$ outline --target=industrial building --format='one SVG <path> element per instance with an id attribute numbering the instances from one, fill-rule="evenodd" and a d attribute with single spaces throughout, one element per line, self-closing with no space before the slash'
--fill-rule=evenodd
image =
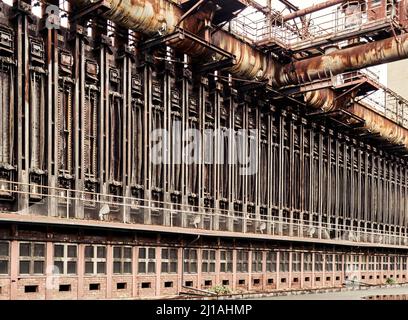
<path id="1" fill-rule="evenodd" d="M 120 299 L 167 298 L 183 295 L 207 296 L 217 289 L 236 294 L 339 287 L 355 284 L 362 286 L 408 282 L 408 100 L 385 86 L 367 67 L 408 59 L 408 0 L 326 0 L 300 8 L 289 0 L 60 0 L 0 0 L 0 299 Z M 371 98 L 379 92 L 384 98 L 382 102 Z"/>

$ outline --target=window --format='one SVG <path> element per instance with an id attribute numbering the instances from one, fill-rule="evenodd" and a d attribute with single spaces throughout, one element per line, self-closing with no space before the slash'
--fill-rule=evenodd
<path id="1" fill-rule="evenodd" d="M 215 250 L 203 250 L 202 253 L 202 272 L 207 273 L 211 273 L 215 272 L 215 268 L 216 252 Z"/>
<path id="2" fill-rule="evenodd" d="M 67 292 L 71 291 L 71 285 L 67 284 L 69 285 L 59 285 L 59 291 L 62 292 Z"/>
<path id="3" fill-rule="evenodd" d="M 237 253 L 237 272 L 239 272 L 244 273 L 249 271 L 248 268 L 249 253 L 248 251 L 238 250 Z"/>
<path id="4" fill-rule="evenodd" d="M 383 270 L 382 269 L 382 265 L 381 260 L 382 262 L 382 257 L 380 256 L 376 256 L 377 271 Z"/>
<path id="5" fill-rule="evenodd" d="M 189 274 L 193 274 L 197 273 L 197 250 L 193 249 L 184 249 L 184 272 Z"/>
<path id="6" fill-rule="evenodd" d="M 312 266 L 313 268 L 312 261 L 312 253 L 304 253 L 304 272 L 312 272 Z"/>
<path id="7" fill-rule="evenodd" d="M 271 251 L 267 253 L 266 262 L 266 266 L 267 272 L 276 272 L 277 254 L 278 253 L 274 252 Z"/>
<path id="8" fill-rule="evenodd" d="M 315 256 L 315 272 L 322 272 L 323 270 L 323 254 L 319 253 L 316 253 Z"/>
<path id="9" fill-rule="evenodd" d="M 407 270 L 407 258 L 408 257 L 404 256 L 402 258 L 402 270 Z"/>
<path id="10" fill-rule="evenodd" d="M 336 270 L 337 272 L 342 271 L 343 267 L 342 269 L 343 262 L 342 264 L 342 255 L 338 254 L 335 255 L 335 260 Z"/>
<path id="11" fill-rule="evenodd" d="M 263 272 L 263 252 L 261 251 L 254 251 L 252 254 L 252 272 L 255 273 L 259 273 Z"/>
<path id="12" fill-rule="evenodd" d="M 156 249 L 154 248 L 147 248 L 141 247 L 140 249 L 139 247 L 138 260 L 138 273 L 141 274 L 148 274 L 155 273 L 156 271 Z"/>
<path id="13" fill-rule="evenodd" d="M 162 258 L 161 267 L 161 272 L 164 273 L 177 273 L 178 258 L 178 254 L 177 249 L 169 248 L 163 248 L 161 252 L 161 260 Z"/>
<path id="14" fill-rule="evenodd" d="M 279 255 L 280 263 L 280 272 L 289 272 L 289 257 L 290 253 L 288 252 L 280 252 L 280 257 Z"/>
<path id="15" fill-rule="evenodd" d="M 333 270 L 333 256 L 332 254 L 329 254 L 325 255 L 325 270 L 328 272 L 332 272 Z"/>
<path id="16" fill-rule="evenodd" d="M 366 271 L 367 265 L 367 256 L 365 255 L 362 256 L 361 265 L 361 271 Z"/>
<path id="17" fill-rule="evenodd" d="M 144 289 L 151 288 L 151 282 L 144 282 L 141 284 L 141 288 Z"/>
<path id="18" fill-rule="evenodd" d="M 58 273 L 66 275 L 71 274 L 73 275 L 77 274 L 77 245 L 71 244 L 54 244 L 54 264 L 58 269 Z"/>
<path id="19" fill-rule="evenodd" d="M 113 249 L 113 273 L 116 274 L 132 274 L 132 247 L 126 246 L 114 246 Z"/>
<path id="20" fill-rule="evenodd" d="M 98 283 L 93 283 L 89 284 L 89 290 L 92 291 L 99 291 L 100 289 L 100 284 Z"/>
<path id="21" fill-rule="evenodd" d="M 20 274 L 28 274 L 32 275 L 39 274 L 44 274 L 45 258 L 45 243 L 29 242 L 22 242 L 19 246 L 19 270 Z"/>
<path id="22" fill-rule="evenodd" d="M 105 246 L 97 245 L 89 245 L 85 247 L 85 274 L 105 274 L 106 272 L 106 248 Z"/>
<path id="23" fill-rule="evenodd" d="M 389 262 L 388 263 L 388 258 L 389 257 L 385 256 L 383 258 L 383 270 L 386 271 L 388 270 Z"/>
<path id="24" fill-rule="evenodd" d="M 403 258 L 401 256 L 397 256 L 399 257 L 396 257 L 396 270 L 401 270 L 401 266 L 402 260 Z"/>
<path id="25" fill-rule="evenodd" d="M 359 257 L 358 255 L 354 255 L 353 258 L 354 263 L 353 264 L 353 269 L 354 271 L 358 271 L 359 269 L 360 262 L 359 261 Z"/>
<path id="26" fill-rule="evenodd" d="M 375 256 L 369 256 L 368 265 L 368 270 L 370 271 L 374 271 L 375 267 Z"/>
<path id="27" fill-rule="evenodd" d="M 292 272 L 301 272 L 301 253 L 299 252 L 296 252 L 292 253 Z"/>
<path id="28" fill-rule="evenodd" d="M 391 256 L 390 258 L 389 267 L 390 265 L 389 270 L 393 271 L 395 268 L 395 256 Z"/>
<path id="29" fill-rule="evenodd" d="M 222 250 L 220 253 L 220 272 L 228 273 L 233 272 L 233 251 L 229 250 Z"/>
<path id="30" fill-rule="evenodd" d="M 118 283 L 116 285 L 116 289 L 119 290 L 126 290 L 127 288 L 127 283 L 123 282 Z"/>
<path id="31" fill-rule="evenodd" d="M 9 242 L 5 242 L 1 241 L 0 244 L 0 274 L 6 275 L 9 274 L 9 258 L 10 260 L 9 253 Z"/>
<path id="32" fill-rule="evenodd" d="M 24 287 L 24 292 L 27 293 L 34 293 L 38 292 L 38 285 L 28 285 Z"/>

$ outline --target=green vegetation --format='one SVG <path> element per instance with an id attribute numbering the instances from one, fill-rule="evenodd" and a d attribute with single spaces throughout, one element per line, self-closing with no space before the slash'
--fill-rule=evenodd
<path id="1" fill-rule="evenodd" d="M 231 294 L 232 292 L 230 288 L 222 285 L 218 285 L 208 290 L 215 293 L 218 295 L 224 295 Z"/>

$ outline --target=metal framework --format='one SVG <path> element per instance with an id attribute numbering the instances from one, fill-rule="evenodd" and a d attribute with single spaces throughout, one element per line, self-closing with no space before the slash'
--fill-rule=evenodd
<path id="1" fill-rule="evenodd" d="M 322 35 L 323 41 L 311 40 L 312 30 L 305 36 L 296 35 L 296 41 L 278 39 L 272 30 L 283 29 L 286 22 L 267 24 L 268 33 L 257 26 L 253 28 L 267 43 L 260 44 L 257 34 L 251 44 L 231 41 L 228 45 L 217 45 L 211 38 L 211 23 L 205 14 L 212 1 L 172 2 L 181 11 L 175 27 L 163 26 L 154 37 L 151 31 L 156 25 L 152 22 L 147 36 L 136 27 L 130 30 L 121 25 L 130 21 L 112 10 L 112 1 L 100 1 L 88 7 L 86 0 L 71 3 L 68 28 L 48 29 L 43 26 L 55 17 L 48 14 L 43 3 L 43 17 L 35 17 L 28 2 L 16 0 L 11 8 L 0 1 L 0 220 L 5 226 L 36 225 L 63 228 L 140 231 L 154 238 L 159 234 L 165 234 L 225 239 L 235 238 L 257 246 L 261 240 L 270 243 L 313 244 L 370 250 L 381 248 L 385 257 L 394 250 L 406 258 L 408 234 L 407 102 L 365 74 L 353 72 L 316 80 L 320 73 L 308 70 L 312 82 L 299 78 L 282 86 L 258 76 L 257 67 L 266 75 L 272 63 L 265 58 L 286 60 L 285 54 L 279 57 L 271 53 L 271 42 L 283 43 L 293 59 L 290 64 L 276 64 L 276 74 L 299 64 L 308 55 L 320 55 L 326 44 L 348 40 L 350 45 L 367 32 L 365 24 L 357 31 L 348 29 L 340 35 L 336 29 Z M 248 3 L 244 1 L 230 1 L 222 7 L 214 27 L 219 33 L 221 24 L 229 20 Z M 382 111 L 366 104 L 370 93 L 380 89 L 385 92 L 387 104 Z M 372 40 L 392 37 L 392 33 L 379 18 L 373 21 Z M 190 163 L 184 149 L 196 139 L 202 139 L 194 152 L 197 162 Z M 239 16 L 229 24 L 231 32 L 250 32 Z M 165 145 L 165 162 L 157 163 L 154 154 L 158 141 Z M 318 105 L 326 97 L 334 97 L 330 107 Z M 360 14 L 367 14 L 369 6 L 359 3 Z M 202 137 L 190 136 L 193 128 L 201 133 Z M 385 128 L 375 128 L 374 116 Z M 386 12 L 394 12 L 395 6 L 386 6 Z M 263 8 L 261 12 L 272 12 L 272 8 Z M 17 236 L 9 241 L 25 240 Z M 243 76 L 255 74 L 250 80 Z M 157 132 L 167 132 L 158 138 Z M 256 132 L 248 136 L 242 132 Z M 243 164 L 236 161 L 247 159 Z"/>

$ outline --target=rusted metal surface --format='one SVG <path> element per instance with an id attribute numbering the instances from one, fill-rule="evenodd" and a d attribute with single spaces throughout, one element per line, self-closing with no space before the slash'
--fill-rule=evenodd
<path id="1" fill-rule="evenodd" d="M 326 112 L 330 112 L 336 108 L 335 99 L 335 94 L 333 90 L 326 88 L 327 89 L 323 89 L 314 91 L 309 91 L 304 94 L 304 99 L 306 104 L 314 108 L 321 109 Z"/>
<path id="2" fill-rule="evenodd" d="M 221 30 L 212 35 L 211 43 L 235 55 L 237 59 L 237 63 L 229 72 L 239 76 L 260 80 L 266 80 L 278 87 L 291 84 L 296 84 L 330 77 L 348 71 L 356 70 L 380 64 L 408 58 L 408 34 L 333 52 L 329 54 L 308 59 L 282 66 L 271 57 L 242 40 L 225 31 Z M 183 13 L 181 9 L 174 4 L 167 1 L 149 0 L 126 0 L 122 1 L 116 0 L 108 0 L 111 9 L 105 14 L 105 18 L 109 19 L 122 26 L 150 35 L 173 32 Z M 205 38 L 206 21 L 211 21 L 214 8 L 210 1 L 197 13 L 186 18 L 180 25 L 185 30 Z M 203 56 L 208 59 L 213 55 L 200 45 L 187 40 L 178 42 L 175 46 L 193 56 Z M 80 0 L 81 5 L 90 4 L 90 0 Z"/>
<path id="3" fill-rule="evenodd" d="M 365 120 L 365 129 L 369 132 L 373 134 L 377 134 L 384 139 L 389 142 L 393 144 L 399 145 L 403 145 L 408 149 L 408 130 L 402 127 L 369 108 L 362 104 L 356 103 L 351 107 L 350 111 L 354 114 Z"/>
<path id="4" fill-rule="evenodd" d="M 349 71 L 352 71 L 408 58 L 408 33 L 397 37 L 393 37 L 383 40 L 335 51 L 325 55 L 312 58 L 290 64 L 285 66 L 276 78 L 280 85 L 289 84 L 302 83 L 330 77 L 336 75 Z"/>
<path id="5" fill-rule="evenodd" d="M 321 3 L 312 5 L 312 6 L 296 11 L 284 16 L 283 18 L 283 22 L 284 22 L 313 13 L 317 11 L 321 10 L 343 3 L 348 2 L 348 0 L 332 0 Z"/>

